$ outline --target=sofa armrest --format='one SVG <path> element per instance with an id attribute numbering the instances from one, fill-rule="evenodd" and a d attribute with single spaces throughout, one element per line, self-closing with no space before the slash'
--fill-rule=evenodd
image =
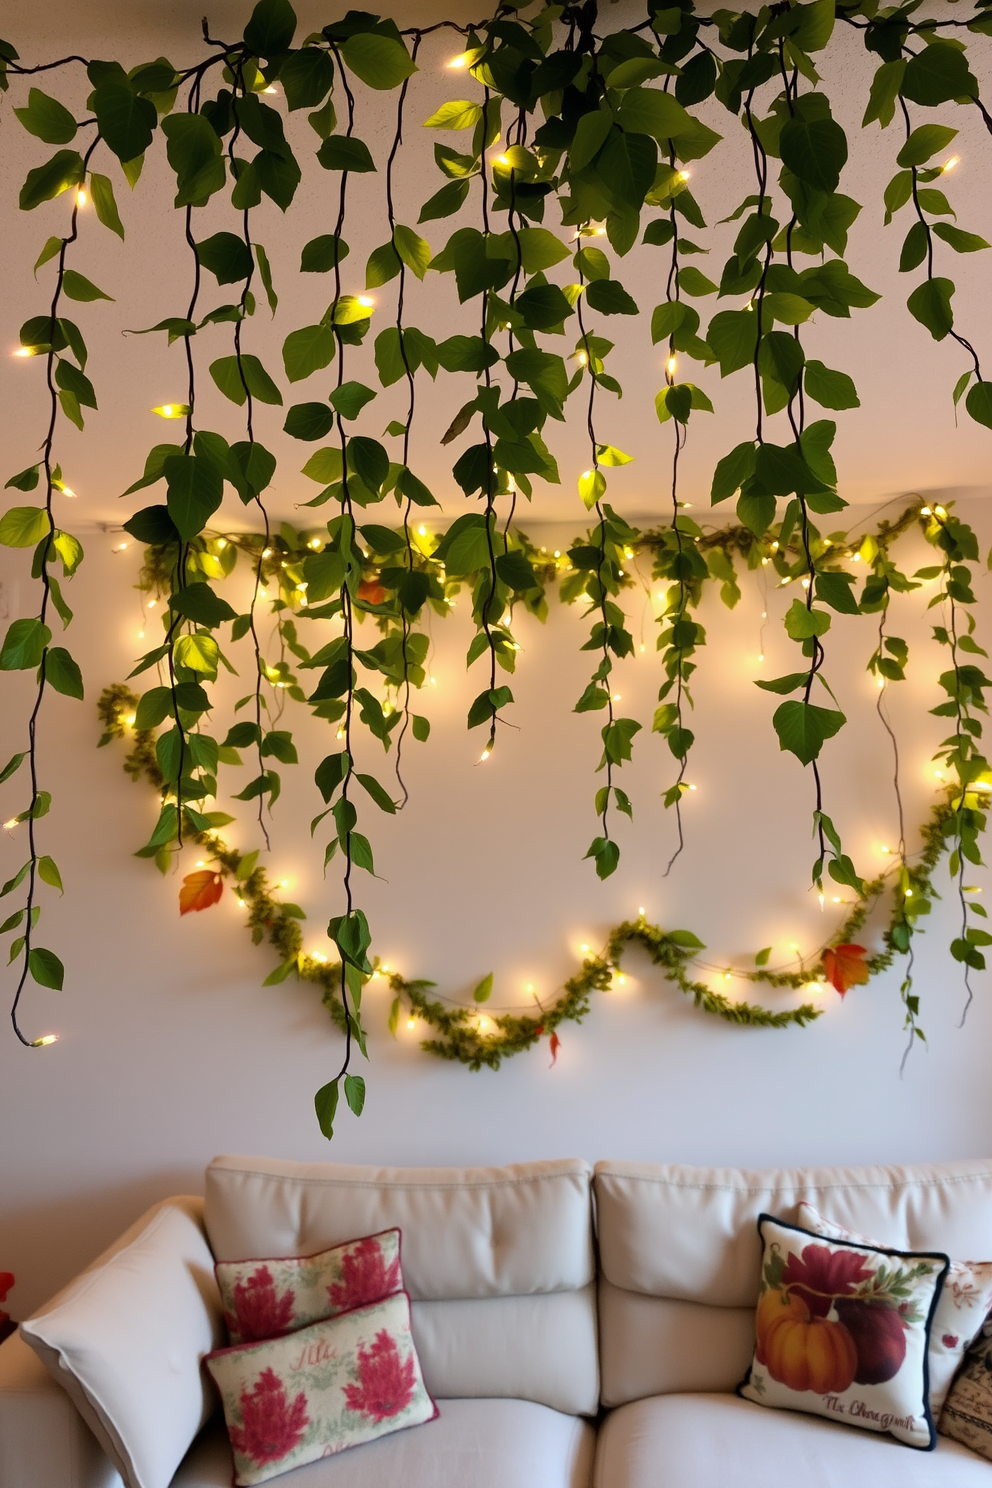
<path id="1" fill-rule="evenodd" d="M 16 1332 L 0 1346 L 0 1482 L 7 1488 L 121 1488 L 121 1480 L 65 1392 L 53 1379 L 33 1351 Z"/>

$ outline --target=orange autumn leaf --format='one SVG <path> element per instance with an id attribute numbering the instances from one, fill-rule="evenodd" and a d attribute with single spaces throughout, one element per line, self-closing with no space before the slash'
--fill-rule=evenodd
<path id="1" fill-rule="evenodd" d="M 201 911 L 217 903 L 222 898 L 223 888 L 221 876 L 213 870 L 205 869 L 185 876 L 179 895 L 181 915 L 194 911 Z"/>
<path id="2" fill-rule="evenodd" d="M 870 972 L 864 960 L 866 948 L 855 944 L 842 944 L 824 951 L 824 969 L 827 978 L 842 997 L 853 986 L 867 983 L 870 978 Z"/>
<path id="3" fill-rule="evenodd" d="M 556 1032 L 553 1031 L 550 1038 L 550 1048 L 552 1056 L 551 1063 L 549 1067 L 553 1068 L 556 1062 L 561 1042 Z"/>
<path id="4" fill-rule="evenodd" d="M 381 605 L 387 597 L 387 591 L 377 579 L 361 580 L 358 589 L 358 597 L 362 602 L 372 605 Z"/>

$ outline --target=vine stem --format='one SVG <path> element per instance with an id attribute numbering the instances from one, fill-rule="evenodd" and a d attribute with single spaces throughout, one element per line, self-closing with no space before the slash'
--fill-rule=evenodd
<path id="1" fill-rule="evenodd" d="M 680 455 L 685 439 L 685 428 L 678 419 L 673 418 L 675 439 L 672 463 L 671 492 L 673 517 L 672 521 L 678 557 L 679 580 L 678 585 L 678 621 L 684 620 L 688 602 L 688 590 L 683 561 L 683 536 L 679 522 L 678 477 Z M 675 783 L 677 794 L 674 800 L 678 843 L 663 873 L 666 879 L 685 847 L 684 828 L 681 807 L 681 790 L 687 770 L 688 756 L 684 748 L 679 759 L 679 771 Z M 671 259 L 666 284 L 666 302 L 671 303 L 680 301 L 678 235 L 674 198 L 669 206 L 669 219 L 673 230 Z M 676 649 L 676 710 L 677 726 L 683 740 L 684 648 L 680 643 Z M 667 386 L 674 386 L 674 369 L 675 351 L 673 331 L 669 338 L 669 356 L 665 372 Z M 670 156 L 670 165 L 674 169 L 674 150 Z"/>

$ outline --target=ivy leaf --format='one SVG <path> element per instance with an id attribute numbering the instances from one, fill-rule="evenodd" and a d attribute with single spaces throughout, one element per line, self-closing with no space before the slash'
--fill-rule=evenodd
<path id="1" fill-rule="evenodd" d="M 319 1089 L 314 1098 L 315 1111 L 320 1129 L 325 1138 L 330 1141 L 333 1136 L 334 1123 L 339 1097 L 339 1084 L 337 1077 Z"/>
<path id="2" fill-rule="evenodd" d="M 59 647 L 48 649 L 45 658 L 45 678 L 59 693 L 82 700 L 84 696 L 83 680 L 79 666 L 66 649 Z"/>
<path id="3" fill-rule="evenodd" d="M 53 199 L 71 186 L 79 184 L 85 175 L 82 159 L 77 151 L 60 150 L 44 165 L 29 171 L 25 182 L 19 194 L 19 206 L 21 210 L 31 210 L 46 201 Z"/>
<path id="4" fill-rule="evenodd" d="M 234 283 L 249 277 L 253 267 L 251 251 L 242 238 L 230 232 L 219 232 L 197 243 L 197 255 L 201 264 L 214 274 L 219 284 Z"/>
<path id="5" fill-rule="evenodd" d="M 333 427 L 335 421 L 333 409 L 326 404 L 315 402 L 309 402 L 301 404 L 293 405 L 288 412 L 284 425 L 284 431 L 292 437 L 305 441 L 312 441 L 325 437 Z"/>
<path id="6" fill-rule="evenodd" d="M 60 872 L 54 860 L 49 855 L 44 855 L 38 861 L 38 873 L 43 882 L 57 889 L 60 893 L 64 893 L 62 880 Z"/>
<path id="7" fill-rule="evenodd" d="M 421 209 L 418 222 L 422 223 L 447 217 L 458 211 L 466 200 L 469 190 L 469 180 L 454 180 L 449 182 L 427 200 Z"/>
<path id="8" fill-rule="evenodd" d="M 366 1093 L 365 1081 L 362 1077 L 348 1073 L 344 1078 L 345 1097 L 349 1108 L 356 1117 L 360 1117 L 364 1108 Z"/>
<path id="9" fill-rule="evenodd" d="M 824 741 L 835 735 L 846 722 L 845 716 L 839 711 L 825 709 L 812 704 L 796 700 L 782 703 L 773 716 L 773 725 L 778 736 L 781 750 L 793 753 L 806 766 L 818 756 Z"/>
<path id="10" fill-rule="evenodd" d="M 426 272 L 430 265 L 432 254 L 428 243 L 411 229 L 398 223 L 394 229 L 393 240 L 400 257 L 419 279 L 423 280 Z"/>
<path id="11" fill-rule="evenodd" d="M 75 136 L 77 129 L 75 118 L 59 101 L 36 88 L 30 88 L 27 107 L 15 108 L 14 113 L 28 132 L 49 144 L 64 144 L 70 142 Z"/>
<path id="12" fill-rule="evenodd" d="M 212 628 L 236 618 L 236 612 L 228 602 L 217 595 L 207 583 L 197 582 L 186 586 L 171 596 L 169 603 L 174 612 L 195 623 Z"/>
<path id="13" fill-rule="evenodd" d="M 912 315 L 931 332 L 933 339 L 940 341 L 947 336 L 953 326 L 953 311 L 951 305 L 951 298 L 954 292 L 954 283 L 946 278 L 936 277 L 925 281 L 908 296 L 907 305 Z"/>
<path id="14" fill-rule="evenodd" d="M 968 393 L 965 406 L 970 416 L 977 422 L 992 429 L 992 383 L 985 381 L 974 384 Z"/>
<path id="15" fill-rule="evenodd" d="M 74 270 L 68 268 L 63 277 L 63 287 L 68 297 L 81 302 L 89 302 L 104 299 L 112 302 L 113 298 L 101 290 L 86 277 Z"/>
<path id="16" fill-rule="evenodd" d="M 49 950 L 39 947 L 30 949 L 28 960 L 30 974 L 38 985 L 55 990 L 63 990 L 65 972 L 63 964 L 59 957 Z"/>
<path id="17" fill-rule="evenodd" d="M 489 1000 L 492 993 L 494 981 L 494 975 L 491 971 L 483 978 L 475 988 L 473 992 L 473 998 L 476 1003 L 483 1003 Z"/>
<path id="18" fill-rule="evenodd" d="M 775 679 L 756 680 L 755 685 L 760 688 L 778 694 L 785 695 L 805 685 L 808 680 L 808 671 L 785 675 Z"/>
<path id="19" fill-rule="evenodd" d="M 929 45 L 922 47 L 920 53 L 908 60 L 900 91 L 903 97 L 913 102 L 933 106 L 964 96 L 976 96 L 979 90 L 977 81 L 969 69 L 965 52 L 946 42 L 936 41 Z"/>
<path id="20" fill-rule="evenodd" d="M 223 494 L 223 481 L 215 466 L 203 456 L 180 454 L 170 456 L 165 460 L 164 471 L 168 486 L 167 507 L 169 516 L 183 541 L 188 542 L 202 530 L 210 516 L 220 506 Z"/>
<path id="21" fill-rule="evenodd" d="M 376 166 L 367 145 L 358 138 L 341 135 L 331 135 L 324 140 L 317 153 L 318 162 L 326 169 L 362 173 L 376 172 Z"/>
<path id="22" fill-rule="evenodd" d="M 244 32 L 245 45 L 258 56 L 269 58 L 286 51 L 291 47 L 297 24 L 297 17 L 289 0 L 258 0 Z"/>
<path id="23" fill-rule="evenodd" d="M 45 649 L 52 639 L 50 629 L 36 617 L 13 620 L 7 631 L 0 654 L 0 670 L 20 670 L 33 669 L 40 665 Z"/>
<path id="24" fill-rule="evenodd" d="M 221 875 L 212 869 L 204 869 L 185 876 L 179 893 L 180 914 L 184 915 L 190 912 L 204 910 L 219 902 L 223 894 L 223 883 Z"/>
<path id="25" fill-rule="evenodd" d="M 608 278 L 598 278 L 588 284 L 586 291 L 586 300 L 591 309 L 605 315 L 621 314 L 626 315 L 635 315 L 639 313 L 637 304 L 619 282 Z M 707 293 L 711 291 L 696 290 L 683 286 L 687 293 Z M 715 293 L 716 286 L 711 287 Z M 689 269 L 681 272 L 688 273 Z"/>
<path id="26" fill-rule="evenodd" d="M 114 232 L 123 240 L 125 236 L 124 229 L 119 214 L 111 180 L 106 176 L 95 172 L 90 175 L 90 190 L 98 220 L 106 227 Z"/>
<path id="27" fill-rule="evenodd" d="M 97 86 L 90 100 L 102 138 L 114 155 L 122 162 L 131 162 L 142 156 L 151 144 L 158 119 L 157 110 L 151 100 L 137 95 L 126 81 L 109 78 Z"/>
<path id="28" fill-rule="evenodd" d="M 279 82 L 284 92 L 289 110 L 293 111 L 304 107 L 315 108 L 323 102 L 333 83 L 333 64 L 327 53 L 319 47 L 307 46 L 287 57 L 282 63 L 279 70 Z"/>
<path id="29" fill-rule="evenodd" d="M 209 371 L 219 390 L 240 407 L 246 402 L 245 384 L 255 400 L 268 404 L 281 406 L 284 401 L 279 390 L 256 356 L 244 353 L 240 357 L 234 356 L 223 357 L 210 364 Z"/>
<path id="30" fill-rule="evenodd" d="M 301 256 L 301 272 L 328 272 L 347 257 L 350 251 L 348 245 L 336 234 L 325 234 L 312 239 L 304 246 Z"/>
<path id="31" fill-rule="evenodd" d="M 287 337 L 283 346 L 283 359 L 287 377 L 290 382 L 297 382 L 328 366 L 334 358 L 336 347 L 335 335 L 332 326 L 318 324 L 297 329 Z"/>
<path id="32" fill-rule="evenodd" d="M 988 241 L 976 234 L 964 231 L 949 224 L 941 223 L 935 223 L 931 226 L 934 234 L 949 244 L 953 250 L 960 253 L 980 251 L 989 247 Z"/>
<path id="33" fill-rule="evenodd" d="M 803 182 L 823 192 L 832 193 L 836 191 L 842 170 L 848 158 L 848 149 L 846 136 L 842 127 L 829 117 L 809 120 L 796 117 L 787 120 L 781 129 L 780 148 L 782 163 Z"/>
<path id="34" fill-rule="evenodd" d="M 412 61 L 404 45 L 396 38 L 376 33 L 359 32 L 347 38 L 341 47 L 346 65 L 367 85 L 377 90 L 387 91 L 397 87 L 406 79 L 418 71 L 416 64 Z"/>
<path id="35" fill-rule="evenodd" d="M 807 395 L 826 408 L 841 410 L 861 406 L 854 382 L 847 374 L 828 368 L 818 360 L 810 360 L 805 363 L 804 386 Z"/>
<path id="36" fill-rule="evenodd" d="M 831 618 L 826 612 L 807 607 L 804 601 L 795 599 L 785 616 L 785 629 L 792 640 L 803 640 L 824 634 L 830 628 Z"/>
<path id="37" fill-rule="evenodd" d="M 921 166 L 936 153 L 945 148 L 956 136 L 958 131 L 950 127 L 931 123 L 920 126 L 913 130 L 897 155 L 897 164 L 902 167 Z"/>
<path id="38" fill-rule="evenodd" d="M 204 204 L 211 195 L 224 188 L 227 179 L 220 138 L 205 115 L 195 113 L 171 115 L 161 123 L 167 138 L 167 158 L 177 177 L 176 207 Z"/>
<path id="39" fill-rule="evenodd" d="M 617 115 L 618 120 L 625 131 L 652 136 L 660 143 L 672 138 L 692 132 L 694 122 L 683 106 L 672 94 L 656 89 L 637 86 L 629 89 L 624 93 Z"/>
<path id="40" fill-rule="evenodd" d="M 595 859 L 596 872 L 599 878 L 603 881 L 613 873 L 618 865 L 620 853 L 619 846 L 613 841 L 600 836 L 595 838 L 584 857 Z"/>
<path id="41" fill-rule="evenodd" d="M 32 506 L 9 508 L 0 519 L 0 544 L 10 547 L 23 547 L 34 546 L 44 538 L 51 531 L 51 523 L 46 509 Z"/>

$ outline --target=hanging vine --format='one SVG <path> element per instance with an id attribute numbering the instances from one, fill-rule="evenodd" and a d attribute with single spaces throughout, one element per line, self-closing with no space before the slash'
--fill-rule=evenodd
<path id="1" fill-rule="evenodd" d="M 477 25 L 416 28 L 354 10 L 300 41 L 289 0 L 260 0 L 238 40 L 203 35 L 204 57 L 179 70 L 163 57 L 130 69 L 75 56 L 27 64 L 0 41 L 0 84 L 84 67 L 91 90 L 83 119 L 30 81 L 18 121 L 56 154 L 28 172 L 19 205 L 30 212 L 73 192 L 68 231 L 46 240 L 35 269 L 55 263 L 52 299 L 21 330 L 21 352 L 44 358 L 46 435 L 40 460 L 6 482 L 17 492 L 44 486 L 44 504 L 11 507 L 0 520 L 0 544 L 33 548 L 38 605 L 6 632 L 0 669 L 37 672 L 26 746 L 0 774 L 1 784 L 27 764 L 31 798 L 7 825 L 28 824 L 28 858 L 2 892 L 26 887 L 24 904 L 5 921 L 19 973 L 11 1013 L 20 1042 L 35 1045 L 19 1021 L 26 981 L 61 987 L 62 961 L 35 941 L 39 883 L 62 887 L 36 827 L 51 805 L 38 770 L 38 735 L 47 688 L 82 697 L 82 676 L 69 651 L 51 644 L 50 611 L 72 620 L 54 566 L 73 576 L 83 550 L 56 520 L 67 487 L 58 460 L 58 419 L 97 409 L 84 340 L 62 302 L 111 299 L 67 263 L 86 192 L 102 225 L 124 238 L 111 178 L 91 168 L 97 150 L 109 152 L 134 190 L 147 152 L 163 141 L 192 270 L 189 303 L 149 331 L 185 348 L 186 399 L 154 411 L 184 425 L 182 442 L 156 444 L 126 496 L 165 483 L 164 498 L 129 515 L 124 530 L 147 549 L 142 583 L 164 631 L 131 675 L 154 674 L 141 695 L 113 689 L 102 702 L 108 736 L 135 730 L 128 767 L 158 791 L 159 819 L 141 854 L 166 869 L 193 844 L 207 856 L 182 882 L 189 908 L 215 903 L 232 878 L 256 939 L 269 938 L 282 958 L 269 980 L 295 975 L 317 982 L 345 1037 L 342 1064 L 316 1097 L 321 1128 L 330 1136 L 340 1095 L 359 1114 L 366 1086 L 350 1067 L 353 1045 L 366 1054 L 361 996 L 378 968 L 353 876 L 375 862 L 356 804 L 367 795 L 387 815 L 406 802 L 402 746 L 431 732 L 413 697 L 427 680 L 428 627 L 470 594 L 474 631 L 466 660 L 488 668 L 466 722 L 485 731 L 484 761 L 511 717 L 515 605 L 544 618 L 549 586 L 589 609 L 595 670 L 574 711 L 603 712 L 599 830 L 587 854 L 603 879 L 619 866 L 614 811 L 633 818 L 633 801 L 615 782 L 642 722 L 617 710 L 616 664 L 635 650 L 622 601 L 643 556 L 663 594 L 657 645 L 662 673 L 654 721 L 679 769 L 663 800 L 675 810 L 675 862 L 683 846 L 693 678 L 707 636 L 696 615 L 709 592 L 736 605 L 742 565 L 804 590 L 785 612 L 785 632 L 803 651 L 800 670 L 757 684 L 782 698 L 771 720 L 780 748 L 811 770 L 817 891 L 830 879 L 859 896 L 839 932 L 796 972 L 755 965 L 729 974 L 783 988 L 825 979 L 843 991 L 906 955 L 902 999 L 910 1043 L 923 1036 L 913 978 L 914 937 L 937 895 L 932 876 L 946 851 L 961 918 L 950 952 L 963 966 L 968 1001 L 988 943 L 965 865 L 980 866 L 989 766 L 980 751 L 987 682 L 973 630 L 975 534 L 945 507 L 919 508 L 856 538 L 820 527 L 847 505 L 837 492 L 833 418 L 809 419 L 809 402 L 833 413 L 860 405 L 853 378 L 808 356 L 802 329 L 816 312 L 844 320 L 879 298 L 847 266 L 848 232 L 862 207 L 839 190 L 850 147 L 816 69 L 839 21 L 878 59 L 862 126 L 903 127 L 884 217 L 912 207 L 899 270 L 926 269 L 907 306 L 936 341 L 949 336 L 970 359 L 951 396 L 973 420 L 992 429 L 992 385 L 983 379 L 981 347 L 958 331 L 937 244 L 962 254 L 986 250 L 986 240 L 946 222 L 953 209 L 938 182 L 956 131 L 926 111 L 973 106 L 992 133 L 975 63 L 992 35 L 992 2 L 940 19 L 824 0 L 709 15 L 649 0 L 644 20 L 608 31 L 596 4 L 501 6 Z M 334 215 L 301 252 L 300 275 L 333 276 L 332 301 L 317 321 L 284 337 L 281 370 L 290 386 L 335 371 L 329 392 L 287 408 L 283 434 L 314 446 L 301 472 L 319 488 L 304 507 L 334 511 L 302 531 L 268 516 L 277 458 L 256 437 L 257 408 L 284 404 L 280 382 L 249 347 L 258 283 L 274 316 L 278 305 L 270 260 L 250 217 L 263 198 L 289 213 L 307 165 L 288 120 L 305 109 L 318 169 L 337 182 Z M 296 906 L 277 907 L 255 853 L 238 854 L 218 835 L 232 818 L 212 809 L 222 768 L 254 759 L 252 779 L 233 799 L 250 806 L 262 837 L 297 749 L 283 714 L 302 704 L 338 736 L 314 778 L 334 830 L 324 856 L 343 865 L 327 925 L 334 960 L 303 953 Z M 815 1005 L 775 1013 L 716 993 L 687 969 L 703 948 L 691 932 L 660 932 L 640 919 L 619 927 L 552 1006 L 490 1020 L 388 973 L 397 1005 L 433 1029 L 432 1051 L 478 1068 L 551 1037 L 609 984 L 627 944 L 636 941 L 699 1008 L 735 1022 L 773 1026 L 810 1021 Z M 824 802 L 820 754 L 846 721 L 823 676 L 832 613 L 873 616 L 879 716 L 891 742 L 900 842 L 890 874 L 863 881 Z M 607 475 L 631 457 L 602 438 L 604 397 L 622 395 L 601 321 L 642 312 L 616 274 L 638 244 L 668 250 L 663 299 L 651 314 L 650 344 L 668 349 L 656 417 L 673 429 L 669 522 L 638 530 L 606 501 Z M 943 616 L 933 635 L 949 656 L 936 713 L 953 724 L 937 758 L 946 782 L 915 851 L 903 823 L 897 736 L 884 709 L 885 687 L 906 677 L 908 645 L 889 628 L 893 601 L 933 579 Z M 716 461 L 710 501 L 736 501 L 737 523 L 720 531 L 688 516 L 679 466 L 691 414 L 714 411 L 707 393 L 679 375 L 682 357 L 754 379 L 755 435 Z M 451 63 L 473 96 L 446 101 L 425 122 L 441 138 L 433 153 L 442 181 L 419 210 L 417 228 L 472 210 L 437 250 L 415 229 L 400 191 L 411 93 L 427 35 L 453 32 L 464 49 Z M 728 215 L 740 225 L 718 284 L 688 261 L 715 241 L 689 188 L 693 166 L 723 141 L 698 112 L 713 99 L 745 127 L 756 186 Z M 553 559 L 514 525 L 518 500 L 561 478 L 547 439 L 577 392 L 589 448 L 577 488 L 594 525 Z M 384 180 L 388 240 L 368 258 L 363 295 L 346 288 L 351 178 L 378 171 L 360 127 L 366 89 L 398 96 Z M 445 526 L 436 495 L 411 467 L 418 375 L 475 380 L 441 441 L 455 446 L 452 476 L 469 507 Z M 394 285 L 396 313 L 372 343 L 379 388 L 404 384 L 406 413 L 377 438 L 357 430 L 379 391 L 358 376 L 379 293 Z M 409 322 L 409 289 L 431 272 L 450 277 L 474 328 L 439 339 Z M 249 637 L 253 684 L 222 739 L 212 732 L 225 626 L 232 646 Z M 227 333 L 232 350 L 207 362 L 215 388 L 245 413 L 233 443 L 197 418 L 199 347 Z M 919 524 L 940 560 L 914 575 L 897 568 L 892 545 Z M 891 877 L 892 909 L 876 955 L 853 942 Z M 198 235 L 199 211 L 228 192 L 238 230 Z M 363 763 L 373 738 L 393 755 L 400 803 Z M 219 531 L 213 521 L 229 488 L 258 530 Z M 215 591 L 245 560 L 251 591 L 243 613 Z M 702 320 L 692 301 L 716 295 L 740 302 Z M 209 275 L 235 299 L 201 312 Z M 578 333 L 569 360 L 553 348 L 574 315 Z M 392 498 L 401 524 L 365 519 Z M 846 564 L 857 556 L 868 576 L 860 594 Z"/>

